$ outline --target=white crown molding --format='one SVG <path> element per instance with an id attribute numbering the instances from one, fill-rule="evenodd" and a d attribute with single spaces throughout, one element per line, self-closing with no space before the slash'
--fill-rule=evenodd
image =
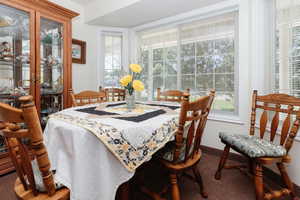
<path id="1" fill-rule="evenodd" d="M 239 0 L 228 0 L 223 2 L 212 5 L 205 7 L 200 8 L 187 12 L 183 13 L 173 16 L 165 18 L 152 22 L 138 26 L 131 28 L 132 30 L 136 31 L 140 31 L 164 25 L 167 25 L 172 26 L 192 21 L 210 17 L 218 15 L 232 11 L 234 11 L 238 10 L 239 4 Z"/>

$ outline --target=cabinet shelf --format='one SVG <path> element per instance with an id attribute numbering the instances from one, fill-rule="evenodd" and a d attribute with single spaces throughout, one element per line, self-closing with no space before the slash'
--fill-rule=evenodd
<path id="1" fill-rule="evenodd" d="M 57 69 L 62 68 L 60 69 L 64 68 L 60 65 L 51 65 L 41 64 L 41 68 L 46 69 Z"/>
<path id="2" fill-rule="evenodd" d="M 0 60 L 0 65 L 9 65 L 9 66 L 13 65 L 13 62 L 11 62 Z"/>
<path id="3" fill-rule="evenodd" d="M 7 67 L 5 68 L 0 66 L 0 71 L 13 71 L 13 68 L 11 67 Z"/>
<path id="4" fill-rule="evenodd" d="M 0 60 L 0 65 L 6 65 L 13 66 L 15 63 L 11 61 Z M 22 62 L 22 66 L 26 65 L 30 65 L 30 63 L 24 62 Z"/>

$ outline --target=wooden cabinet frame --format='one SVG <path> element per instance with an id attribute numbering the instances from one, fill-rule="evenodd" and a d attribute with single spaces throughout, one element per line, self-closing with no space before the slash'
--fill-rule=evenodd
<path id="1" fill-rule="evenodd" d="M 40 87 L 39 83 L 40 79 L 40 53 L 40 31 L 40 21 L 41 17 L 49 19 L 55 21 L 60 22 L 64 27 L 64 56 L 63 60 L 64 64 L 63 70 L 64 96 L 64 107 L 66 108 L 71 105 L 71 101 L 68 93 L 68 89 L 72 88 L 72 59 L 71 55 L 72 49 L 72 18 L 78 16 L 79 14 L 60 6 L 48 1 L 44 0 L 0 0 L 0 4 L 3 4 L 29 13 L 30 17 L 30 71 L 31 69 L 30 80 L 31 84 L 30 89 L 30 94 L 33 96 L 39 112 L 40 104 L 39 100 L 40 94 Z"/>
<path id="2" fill-rule="evenodd" d="M 71 100 L 69 95 L 68 90 L 72 88 L 72 18 L 78 16 L 79 14 L 70 10 L 53 3 L 46 0 L 0 0 L 0 4 L 8 6 L 24 11 L 28 13 L 30 18 L 30 24 L 29 26 L 30 34 L 30 93 L 34 98 L 37 109 L 40 113 L 40 107 L 41 103 L 40 98 L 41 91 L 40 80 L 40 65 L 41 61 L 40 54 L 40 22 L 41 18 L 44 18 L 59 22 L 63 25 L 63 36 L 64 40 L 63 49 L 63 104 L 64 108 L 71 107 Z M 8 172 L 12 170 L 11 165 L 7 163 L 7 153 L 0 153 L 0 175 Z"/>

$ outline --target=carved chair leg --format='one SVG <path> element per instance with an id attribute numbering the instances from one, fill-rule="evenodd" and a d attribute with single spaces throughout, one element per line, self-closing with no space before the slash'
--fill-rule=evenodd
<path id="1" fill-rule="evenodd" d="M 228 157 L 230 149 L 230 145 L 226 145 L 223 152 L 221 157 L 220 160 L 217 172 L 216 171 L 215 178 L 216 180 L 220 180 L 221 178 L 221 172 L 224 167 L 226 163 L 226 161 Z"/>
<path id="2" fill-rule="evenodd" d="M 255 189 L 256 195 L 256 200 L 264 200 L 264 191 L 263 174 L 263 169 L 261 164 L 256 162 L 253 162 L 254 178 Z"/>
<path id="3" fill-rule="evenodd" d="M 129 182 L 126 182 L 122 184 L 119 189 L 120 189 L 120 200 L 129 200 L 130 198 L 130 186 Z"/>
<path id="4" fill-rule="evenodd" d="M 290 195 L 293 200 L 295 197 L 295 193 L 294 186 L 292 182 L 289 177 L 284 164 L 282 163 L 277 163 L 277 166 L 281 174 L 282 179 L 287 188 L 291 191 Z"/>
<path id="5" fill-rule="evenodd" d="M 197 182 L 200 188 L 200 194 L 201 194 L 203 198 L 207 198 L 208 196 L 206 192 L 205 191 L 203 181 L 201 175 L 202 174 L 200 174 L 198 169 L 197 166 L 194 166 L 193 168 L 193 172 L 195 176 Z"/>
<path id="6" fill-rule="evenodd" d="M 180 200 L 180 195 L 178 183 L 177 179 L 177 175 L 175 173 L 171 173 L 170 176 L 171 188 L 172 196 L 172 200 Z"/>
<path id="7" fill-rule="evenodd" d="M 157 193 L 149 190 L 149 189 L 145 187 L 141 187 L 141 189 L 140 187 L 141 191 L 147 195 L 153 199 L 151 200 L 168 200 L 165 198 L 163 198 L 161 193 Z M 167 188 L 165 188 L 162 192 L 162 193 L 166 193 L 167 192 Z"/>
<path id="8" fill-rule="evenodd" d="M 253 174 L 254 172 L 254 168 L 253 170 L 254 164 L 253 166 L 253 161 L 250 157 L 248 160 L 249 172 L 251 175 L 255 175 Z"/>

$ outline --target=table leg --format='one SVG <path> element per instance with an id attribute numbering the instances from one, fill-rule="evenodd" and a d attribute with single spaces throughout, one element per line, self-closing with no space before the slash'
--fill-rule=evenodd
<path id="1" fill-rule="evenodd" d="M 122 184 L 119 189 L 120 189 L 120 200 L 129 200 L 130 198 L 129 199 L 130 191 L 130 187 L 129 182 L 126 182 Z"/>

